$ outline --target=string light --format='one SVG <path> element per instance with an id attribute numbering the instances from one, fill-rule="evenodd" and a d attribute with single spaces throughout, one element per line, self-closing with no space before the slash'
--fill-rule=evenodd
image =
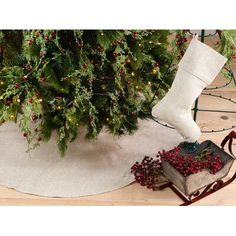
<path id="1" fill-rule="evenodd" d="M 0 100 L 3 100 L 3 96 L 0 96 Z"/>
<path id="2" fill-rule="evenodd" d="M 109 118 L 106 118 L 107 121 L 109 121 Z"/>
<path id="3" fill-rule="evenodd" d="M 137 45 L 140 47 L 143 45 L 140 43 Z"/>
<path id="4" fill-rule="evenodd" d="M 40 97 L 39 102 L 42 102 L 44 100 L 41 98 Z"/>
<path id="5" fill-rule="evenodd" d="M 0 81 L 0 84 L 3 85 L 5 83 L 2 81 Z"/>
<path id="6" fill-rule="evenodd" d="M 152 69 L 152 74 L 157 74 L 157 70 L 156 69 Z"/>
<path id="7" fill-rule="evenodd" d="M 153 83 L 150 81 L 147 83 L 150 85 Z"/>
<path id="8" fill-rule="evenodd" d="M 134 58 L 134 61 L 137 61 L 137 58 Z"/>
<path id="9" fill-rule="evenodd" d="M 59 106 L 56 108 L 59 110 L 62 108 Z"/>
<path id="10" fill-rule="evenodd" d="M 131 74 L 133 77 L 135 75 L 133 71 Z"/>
<path id="11" fill-rule="evenodd" d="M 105 35 L 103 34 L 105 33 L 101 32 L 101 36 Z"/>
<path id="12" fill-rule="evenodd" d="M 152 41 L 149 41 L 149 44 L 152 44 Z"/>
<path id="13" fill-rule="evenodd" d="M 134 87 L 137 89 L 139 89 L 139 86 Z"/>
<path id="14" fill-rule="evenodd" d="M 17 101 L 19 103 L 22 101 L 18 98 Z"/>
<path id="15" fill-rule="evenodd" d="M 10 118 L 13 119 L 16 117 L 14 115 L 10 115 Z"/>

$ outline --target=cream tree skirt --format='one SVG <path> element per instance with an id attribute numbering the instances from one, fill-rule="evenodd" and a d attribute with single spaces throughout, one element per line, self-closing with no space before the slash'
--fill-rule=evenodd
<path id="1" fill-rule="evenodd" d="M 176 131 L 162 126 L 151 120 L 143 120 L 139 122 L 139 130 L 132 135 L 123 136 L 119 138 L 113 138 L 113 136 L 105 131 L 101 132 L 97 140 L 93 142 L 84 140 L 85 129 L 81 128 L 79 139 L 70 144 L 64 158 L 61 158 L 58 153 L 55 134 L 48 143 L 44 143 L 37 149 L 26 154 L 27 143 L 17 125 L 13 123 L 7 123 L 0 127 L 0 184 L 17 190 L 26 193 L 52 197 L 76 197 L 101 193 L 111 191 L 127 185 L 135 180 L 130 172 L 130 168 L 134 162 L 142 160 L 145 155 L 155 156 L 159 150 L 172 148 L 183 140 Z"/>

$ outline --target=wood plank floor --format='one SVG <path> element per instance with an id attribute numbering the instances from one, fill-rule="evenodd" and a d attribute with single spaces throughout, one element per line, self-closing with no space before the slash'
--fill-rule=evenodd
<path id="1" fill-rule="evenodd" d="M 28 194 L 24 194 L 0 185 L 0 205 L 169 205 L 179 205 L 181 202 L 175 194 L 171 190 L 167 189 L 163 191 L 158 191 L 154 192 L 142 187 L 135 183 L 123 188 L 107 193 L 91 196 L 76 198 L 52 198 L 40 197 Z M 199 126 L 203 129 L 213 129 L 236 125 L 236 114 L 226 113 L 228 114 L 217 113 L 199 112 L 197 119 Z M 195 205 L 236 205 L 236 181 L 228 186 L 204 199 L 194 204 Z M 236 105 L 226 101 L 206 96 L 200 96 L 199 103 L 199 107 L 206 109 L 215 109 L 236 110 Z M 220 145 L 221 140 L 230 132 L 226 131 L 220 133 L 202 134 L 200 141 L 210 139 Z M 217 94 L 229 97 L 236 101 L 236 86 L 231 85 L 231 86 L 210 93 Z M 212 83 L 217 86 L 221 85 L 224 82 L 220 76 Z M 236 163 L 234 163 L 229 175 L 230 177 L 236 170 Z M 233 149 L 236 154 L 236 140 Z M 233 69 L 236 76 L 236 67 L 234 64 Z"/>

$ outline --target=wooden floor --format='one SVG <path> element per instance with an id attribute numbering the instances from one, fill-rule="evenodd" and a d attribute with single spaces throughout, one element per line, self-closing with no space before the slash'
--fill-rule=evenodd
<path id="1" fill-rule="evenodd" d="M 134 183 L 112 192 L 91 196 L 76 198 L 49 198 L 20 193 L 12 189 L 0 186 L 0 205 L 169 205 L 179 205 L 181 202 L 175 194 L 169 189 L 154 192 L 138 185 L 139 184 Z M 203 129 L 217 129 L 236 125 L 236 114 L 231 114 L 229 113 L 225 114 L 219 113 L 199 112 L 197 117 L 198 125 Z M 196 203 L 193 205 L 236 205 L 236 181 L 219 191 Z M 236 105 L 224 100 L 214 98 L 207 96 L 200 96 L 199 103 L 199 108 L 209 109 L 236 110 Z M 210 93 L 217 94 L 231 98 L 236 102 L 236 86 L 231 85 L 231 86 Z M 221 140 L 230 132 L 226 131 L 220 133 L 202 134 L 200 141 L 210 139 L 220 145 Z M 225 82 L 220 76 L 212 83 L 217 86 L 221 85 Z M 229 175 L 230 177 L 236 170 L 236 163 L 234 163 Z M 236 154 L 236 140 L 233 149 Z M 236 67 L 234 64 L 233 69 L 236 76 Z"/>

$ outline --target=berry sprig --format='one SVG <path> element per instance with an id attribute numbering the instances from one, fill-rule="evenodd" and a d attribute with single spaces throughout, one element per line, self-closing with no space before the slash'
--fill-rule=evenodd
<path id="1" fill-rule="evenodd" d="M 131 173 L 133 173 L 135 177 L 135 179 L 141 186 L 145 186 L 150 189 L 155 190 L 159 189 L 158 188 L 158 185 L 160 181 L 160 177 L 163 176 L 162 165 L 160 158 L 157 158 L 155 161 L 154 159 L 149 157 L 150 156 L 145 156 L 141 163 L 137 162 L 131 167 Z"/>
<path id="2" fill-rule="evenodd" d="M 162 161 L 166 161 L 170 164 L 184 176 L 186 177 L 187 176 L 191 174 L 195 174 L 201 171 L 203 167 L 203 163 L 202 161 L 198 159 L 193 157 L 192 155 L 187 155 L 189 156 L 185 157 L 180 153 L 180 148 L 175 148 L 171 150 L 166 152 L 166 151 L 159 152 L 159 154 L 161 158 Z"/>
<path id="3" fill-rule="evenodd" d="M 162 163 L 163 161 L 167 161 L 171 165 L 180 173 L 185 177 L 194 174 L 201 172 L 204 169 L 208 169 L 211 174 L 215 174 L 222 169 L 223 163 L 220 158 L 218 154 L 213 154 L 208 148 L 203 150 L 199 155 L 195 156 L 191 155 L 183 156 L 179 147 L 175 147 L 175 148 L 169 151 L 162 150 L 164 151 L 158 152 L 157 159 L 150 158 L 149 156 L 145 156 L 141 163 L 137 162 L 131 167 L 131 173 L 133 173 L 136 181 L 142 186 L 145 186 L 150 189 L 154 190 L 158 190 L 161 182 L 163 184 L 163 176 L 164 178 Z"/>
<path id="4" fill-rule="evenodd" d="M 162 161 L 166 161 L 170 164 L 184 176 L 188 176 L 192 174 L 196 174 L 204 169 L 208 169 L 212 175 L 213 174 L 214 174 L 221 170 L 223 166 L 223 162 L 220 159 L 219 155 L 215 154 L 213 154 L 207 149 L 203 150 L 201 154 L 197 156 L 194 156 L 190 154 L 187 156 L 183 156 L 180 151 L 180 147 L 179 149 L 178 147 L 171 150 L 166 152 L 166 151 L 159 152 L 160 157 Z"/>
<path id="5" fill-rule="evenodd" d="M 188 41 L 187 37 L 186 36 L 186 32 L 184 31 L 179 31 L 176 36 L 175 40 L 174 41 L 176 47 L 177 57 L 179 59 L 181 59 L 183 56 L 185 52 L 186 48 L 186 44 Z"/>

